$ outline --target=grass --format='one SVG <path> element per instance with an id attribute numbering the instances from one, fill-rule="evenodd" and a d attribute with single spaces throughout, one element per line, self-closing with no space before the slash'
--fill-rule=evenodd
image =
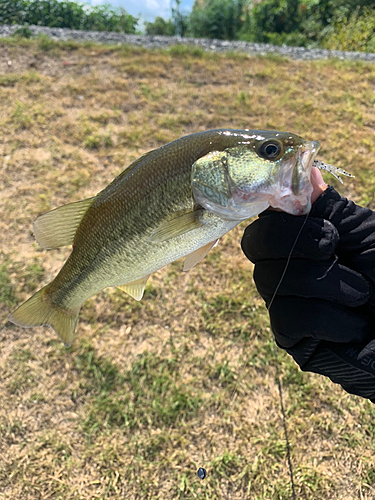
<path id="1" fill-rule="evenodd" d="M 21 329 L 11 326 L 1 330 L 0 365 L 2 369 L 0 388 L 0 499 L 191 499 L 251 499 L 278 500 L 292 498 L 275 372 L 277 362 L 281 375 L 298 500 L 372 499 L 375 495 L 374 407 L 369 402 L 347 394 L 327 379 L 301 371 L 285 352 L 275 353 L 267 312 L 252 283 L 252 266 L 241 254 L 239 243 L 246 222 L 226 236 L 199 266 L 185 274 L 179 261 L 153 275 L 139 304 L 118 290 L 107 289 L 86 302 L 82 310 L 73 347 L 66 351 L 50 328 Z M 161 51 L 85 44 L 13 39 L 1 40 L 0 83 L 1 163 L 0 324 L 15 307 L 57 274 L 70 249 L 41 250 L 32 238 L 31 223 L 38 214 L 63 204 L 92 196 L 143 153 L 185 134 L 216 127 L 285 129 L 323 144 L 319 157 L 356 175 L 342 186 L 327 176 L 329 182 L 355 201 L 375 209 L 374 65 L 342 61 L 293 62 L 284 58 L 220 55 L 179 47 Z M 207 478 L 201 481 L 195 473 L 200 466 L 207 470 Z"/>

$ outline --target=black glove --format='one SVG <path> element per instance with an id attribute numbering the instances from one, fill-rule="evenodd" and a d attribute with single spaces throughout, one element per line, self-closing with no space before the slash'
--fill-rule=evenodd
<path id="1" fill-rule="evenodd" d="M 359 207 L 339 194 L 330 186 L 315 202 L 307 219 L 273 211 L 263 212 L 256 221 L 246 228 L 242 241 L 242 248 L 246 256 L 255 264 L 254 279 L 258 290 L 268 306 L 272 330 L 279 346 L 291 354 L 302 370 L 316 372 L 327 376 L 334 382 L 341 384 L 346 391 L 375 401 L 375 215 L 371 210 Z M 288 257 L 298 234 L 305 221 L 304 226 L 295 246 L 284 277 L 272 302 L 271 301 L 285 269 Z"/>

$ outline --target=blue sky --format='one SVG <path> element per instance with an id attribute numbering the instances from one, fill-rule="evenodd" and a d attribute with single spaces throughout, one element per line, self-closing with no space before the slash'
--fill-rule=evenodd
<path id="1" fill-rule="evenodd" d="M 164 17 L 166 19 L 170 18 L 171 14 L 171 0 L 85 0 L 92 5 L 108 3 L 114 6 L 119 6 L 124 7 L 127 12 L 137 17 L 141 15 L 146 21 L 153 21 L 158 16 Z M 182 11 L 190 11 L 194 0 L 183 0 L 181 8 Z"/>

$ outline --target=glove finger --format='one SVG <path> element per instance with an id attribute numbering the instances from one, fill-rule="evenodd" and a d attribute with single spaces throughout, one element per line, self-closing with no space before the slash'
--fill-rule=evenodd
<path id="1" fill-rule="evenodd" d="M 286 261 L 269 260 L 256 262 L 254 272 L 254 280 L 261 296 L 269 303 L 276 290 L 278 296 L 295 296 L 307 298 L 319 298 L 341 304 L 350 307 L 356 307 L 362 305 L 370 298 L 371 292 L 370 284 L 358 273 L 338 263 L 336 258 L 332 257 L 328 262 L 308 261 L 301 259 L 292 259 L 280 284 L 279 288 L 277 289 L 286 265 Z"/>
<path id="2" fill-rule="evenodd" d="M 321 299 L 310 300 L 298 297 L 284 297 L 276 296 L 269 311 L 271 326 L 272 330 L 279 345 L 287 350 L 301 366 L 312 355 L 305 346 L 299 344 L 302 338 L 309 338 L 343 343 L 354 342 L 361 342 L 370 336 L 372 331 L 370 323 L 366 316 L 358 309 L 350 308 Z"/>
<path id="3" fill-rule="evenodd" d="M 305 224 L 293 251 L 293 257 L 307 258 L 317 260 L 324 260 L 333 255 L 339 240 L 338 232 L 332 223 L 326 220 L 318 218 L 312 218 L 298 217 L 283 213 L 271 211 L 267 211 L 260 215 L 258 219 L 246 228 L 241 243 L 242 249 L 248 259 L 254 263 L 261 259 L 272 259 L 287 258 L 289 255 L 303 224 Z"/>

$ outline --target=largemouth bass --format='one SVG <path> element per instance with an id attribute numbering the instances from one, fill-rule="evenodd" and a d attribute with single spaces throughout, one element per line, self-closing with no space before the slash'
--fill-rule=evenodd
<path id="1" fill-rule="evenodd" d="M 189 135 L 147 153 L 131 164 L 102 191 L 92 198 L 62 206 L 37 218 L 34 224 L 34 233 L 38 243 L 46 249 L 74 245 L 71 254 L 54 280 L 36 293 L 10 315 L 9 320 L 20 327 L 51 326 L 67 346 L 71 345 L 81 305 L 90 297 L 107 287 L 119 287 L 137 300 L 142 298 L 147 280 L 151 274 L 168 264 L 185 256 L 184 270 L 188 270 L 201 260 L 222 236 L 243 220 L 254 216 L 271 206 L 295 215 L 306 214 L 310 208 L 310 197 L 312 190 L 310 179 L 314 158 L 320 147 L 318 141 L 306 141 L 294 134 L 274 131 L 218 129 Z"/>

